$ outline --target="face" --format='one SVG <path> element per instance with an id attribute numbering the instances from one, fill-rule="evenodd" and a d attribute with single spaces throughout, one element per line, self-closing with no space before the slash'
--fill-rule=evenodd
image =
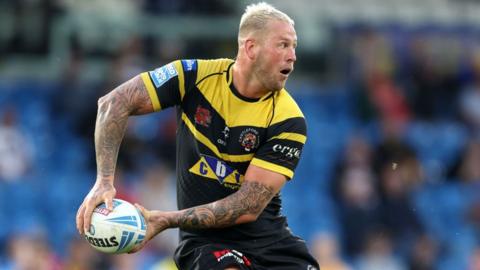
<path id="1" fill-rule="evenodd" d="M 297 45 L 297 38 L 296 33 L 292 25 L 287 22 L 279 21 L 272 21 L 268 23 L 267 28 L 263 37 L 260 37 L 257 57 L 253 66 L 253 70 L 258 80 L 262 83 L 264 88 L 270 91 L 276 91 L 280 90 L 284 87 L 290 73 L 293 71 L 296 58 L 295 50 Z"/>

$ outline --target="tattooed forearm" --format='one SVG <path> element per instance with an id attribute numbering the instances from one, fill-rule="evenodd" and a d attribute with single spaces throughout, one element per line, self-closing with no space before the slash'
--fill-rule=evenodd
<path id="1" fill-rule="evenodd" d="M 250 181 L 245 181 L 237 192 L 221 200 L 212 203 L 191 208 L 181 211 L 174 218 L 171 222 L 174 227 L 179 227 L 183 229 L 193 229 L 216 228 L 226 227 L 252 220 L 252 217 L 257 217 L 263 210 L 273 197 L 275 195 L 273 189 L 258 182 Z"/>
<path id="2" fill-rule="evenodd" d="M 121 85 L 105 96 L 99 99 L 98 104 L 98 110 L 95 131 L 95 143 L 97 166 L 97 171 L 98 175 L 104 178 L 109 178 L 113 177 L 119 149 L 122 140 L 126 130 L 128 116 L 134 114 L 141 114 L 153 111 L 153 108 L 147 92 L 141 78 L 138 76 Z"/>

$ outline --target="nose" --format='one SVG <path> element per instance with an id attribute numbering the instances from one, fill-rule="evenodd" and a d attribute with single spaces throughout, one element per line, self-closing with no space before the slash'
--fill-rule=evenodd
<path id="1" fill-rule="evenodd" d="M 287 58 L 288 61 L 295 62 L 296 60 L 296 55 L 295 48 L 291 48 L 288 53 Z"/>

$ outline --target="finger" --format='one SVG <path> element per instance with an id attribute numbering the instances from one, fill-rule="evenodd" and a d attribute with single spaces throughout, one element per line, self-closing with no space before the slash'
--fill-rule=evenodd
<path id="1" fill-rule="evenodd" d="M 91 222 L 91 218 L 93 210 L 92 204 L 91 203 L 87 203 L 84 211 L 83 218 L 83 222 L 84 220 L 83 226 L 84 232 L 89 231 L 90 226 Z"/>
<path id="2" fill-rule="evenodd" d="M 83 234 L 83 216 L 85 208 L 84 209 L 84 204 L 82 203 L 79 208 L 77 212 L 76 219 L 76 225 L 77 229 L 80 234 Z"/>
<path id="3" fill-rule="evenodd" d="M 106 197 L 108 198 L 105 198 L 104 202 L 106 206 L 106 209 L 110 211 L 110 212 L 113 211 L 113 199 L 110 197 Z"/>

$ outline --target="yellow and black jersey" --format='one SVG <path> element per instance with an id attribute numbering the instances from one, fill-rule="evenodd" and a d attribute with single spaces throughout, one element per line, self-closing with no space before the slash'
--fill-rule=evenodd
<path id="1" fill-rule="evenodd" d="M 214 60 L 178 60 L 152 71 L 141 74 L 155 110 L 161 110 L 173 106 L 177 108 L 178 129 L 177 134 L 177 194 L 179 210 L 215 201 L 225 197 L 236 191 L 242 184 L 247 167 L 251 164 L 285 175 L 288 179 L 292 178 L 306 139 L 306 124 L 303 114 L 293 99 L 285 89 L 254 99 L 241 96 L 232 83 L 232 66 L 234 61 L 230 59 L 218 59 Z M 181 231 L 182 239 L 203 238 L 211 240 L 245 242 L 255 239 L 258 244 L 265 241 L 277 240 L 283 236 L 289 235 L 284 217 L 280 214 L 281 200 L 278 194 L 268 205 L 257 221 L 219 230 Z"/>

